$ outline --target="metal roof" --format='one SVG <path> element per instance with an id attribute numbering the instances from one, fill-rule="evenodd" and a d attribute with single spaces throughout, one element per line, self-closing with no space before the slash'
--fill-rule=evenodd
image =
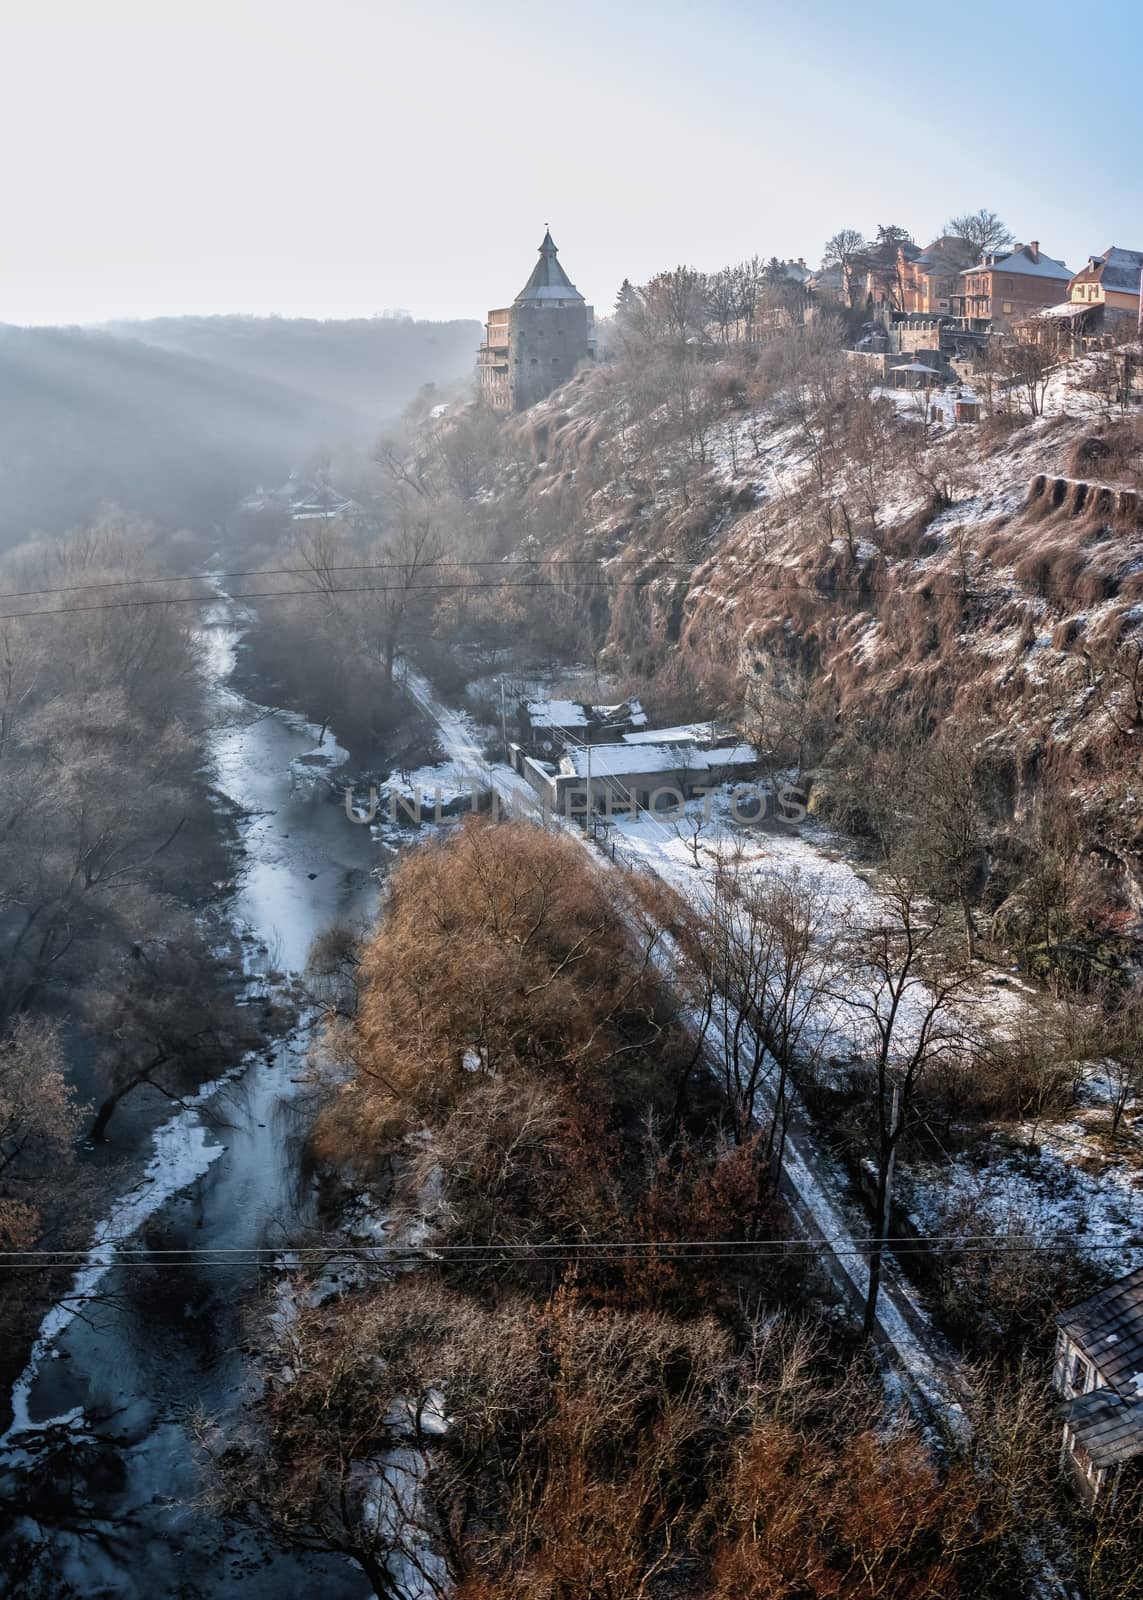
<path id="1" fill-rule="evenodd" d="M 1010 252 L 997 252 L 985 257 L 982 261 L 963 270 L 959 275 L 964 276 L 975 273 L 992 272 L 1063 280 L 1072 278 L 1073 274 L 1063 261 L 1051 257 L 1038 249 L 1034 259 L 1031 253 L 1031 247 L 1019 245 Z"/>
<path id="2" fill-rule="evenodd" d="M 571 282 L 557 258 L 558 252 L 550 233 L 546 231 L 539 252 L 540 256 L 525 286 L 517 296 L 515 302 L 555 300 L 580 301 L 584 298 Z"/>
<path id="3" fill-rule="evenodd" d="M 1101 255 L 1090 257 L 1087 265 L 1076 274 L 1076 281 L 1101 281 L 1105 288 L 1138 295 L 1140 291 L 1140 282 L 1143 271 L 1143 253 L 1113 246 Z"/>
<path id="4" fill-rule="evenodd" d="M 1072 1400 L 1061 1408 L 1062 1416 L 1097 1468 L 1105 1468 L 1143 1455 L 1143 1400 L 1129 1400 L 1107 1388 L 1098 1388 Z"/>
<path id="5" fill-rule="evenodd" d="M 1056 1317 L 1057 1325 L 1093 1363 L 1105 1383 L 1130 1400 L 1143 1399 L 1143 1266 Z"/>

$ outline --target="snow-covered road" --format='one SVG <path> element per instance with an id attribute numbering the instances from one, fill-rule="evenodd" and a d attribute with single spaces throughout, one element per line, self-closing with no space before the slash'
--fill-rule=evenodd
<path id="1" fill-rule="evenodd" d="M 541 810 L 539 798 L 529 783 L 504 762 L 491 762 L 484 756 L 471 731 L 470 724 L 464 714 L 445 706 L 435 694 L 428 680 L 404 659 L 401 668 L 401 681 L 412 699 L 436 725 L 441 746 L 457 777 L 480 781 L 496 794 L 500 802 L 514 814 L 538 818 Z"/>

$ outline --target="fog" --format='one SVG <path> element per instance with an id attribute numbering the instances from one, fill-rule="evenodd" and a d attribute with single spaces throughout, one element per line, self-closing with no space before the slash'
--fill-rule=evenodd
<path id="1" fill-rule="evenodd" d="M 365 445 L 423 384 L 462 382 L 472 366 L 479 330 L 473 322 L 422 323 L 381 319 L 341 322 L 222 317 L 120 324 L 110 329 L 0 327 L 0 547 L 12 546 L 37 531 L 60 532 L 91 518 L 110 503 L 166 527 L 217 522 L 257 481 L 277 482 L 315 450 Z"/>

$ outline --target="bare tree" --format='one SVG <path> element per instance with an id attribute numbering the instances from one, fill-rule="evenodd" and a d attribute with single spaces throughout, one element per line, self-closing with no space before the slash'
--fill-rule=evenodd
<path id="1" fill-rule="evenodd" d="M 876 236 L 866 251 L 866 263 L 870 284 L 875 294 L 880 293 L 884 303 L 899 311 L 904 309 L 904 285 L 901 252 L 903 246 L 912 243 L 912 237 L 902 226 L 878 224 Z"/>
<path id="2" fill-rule="evenodd" d="M 1107 995 L 1105 999 L 1103 1021 L 1093 1053 L 1103 1060 L 1110 1090 L 1111 1117 L 1109 1131 L 1113 1139 L 1119 1132 L 1126 1109 L 1143 1091 L 1143 986 L 1137 981 L 1129 986 Z"/>
<path id="3" fill-rule="evenodd" d="M 964 239 L 974 247 L 979 257 L 986 253 L 997 251 L 1013 243 L 1013 237 L 1006 225 L 994 211 L 982 209 L 974 213 L 955 216 L 945 225 L 945 234 Z"/>
<path id="4" fill-rule="evenodd" d="M 870 1257 L 864 1328 L 867 1335 L 874 1331 L 885 1241 L 890 1232 L 889 1199 L 896 1151 L 911 1115 L 916 1086 L 936 1061 L 962 1049 L 962 1029 L 952 1013 L 952 1002 L 966 983 L 967 973 L 955 965 L 947 942 L 944 909 L 925 900 L 909 873 L 891 862 L 879 887 L 877 923 L 850 936 L 848 955 L 849 979 L 844 992 L 844 1003 L 854 1023 L 857 1048 L 867 1054 L 874 1098 L 875 1202 L 876 1234 Z"/>
<path id="5" fill-rule="evenodd" d="M 829 679 L 771 661 L 766 677 L 752 678 L 746 688 L 744 718 L 746 732 L 774 772 L 792 766 L 799 781 L 818 761 L 837 734 L 837 691 Z"/>
<path id="6" fill-rule="evenodd" d="M 724 268 L 712 274 L 708 280 L 707 299 L 711 319 L 718 328 L 721 342 L 726 346 L 731 343 L 739 322 L 741 299 L 740 286 L 733 268 Z"/>
<path id="7" fill-rule="evenodd" d="M 701 346 L 704 342 L 709 313 L 709 284 L 707 275 L 691 267 L 680 265 L 671 271 L 657 274 L 641 291 L 647 322 L 653 336 L 681 351 L 690 346 Z"/>
<path id="8" fill-rule="evenodd" d="M 832 998 L 836 959 L 827 899 L 820 887 L 796 871 L 757 879 L 745 865 L 733 863 L 719 867 L 701 912 L 683 920 L 681 935 L 691 973 L 699 977 L 699 992 L 706 998 L 701 1013 L 710 1026 L 706 1036 L 724 1098 L 732 1136 L 737 1145 L 748 1141 L 759 1126 L 764 1130 L 764 1152 L 774 1171 L 779 1171 L 792 1108 L 791 1084 L 796 1076 L 812 1079 L 836 1004 Z"/>
<path id="9" fill-rule="evenodd" d="M 1036 336 L 1018 336 L 1005 342 L 1000 353 L 1001 369 L 1014 390 L 1023 397 L 1033 418 L 1042 414 L 1047 389 L 1052 375 L 1059 363 L 1059 357 L 1055 342 L 1038 332 Z"/>
<path id="10" fill-rule="evenodd" d="M 333 525 L 303 537 L 297 549 L 304 568 L 303 584 L 324 599 L 326 646 L 344 658 L 356 656 L 380 669 L 386 689 L 392 688 L 395 662 L 408 628 L 417 620 L 427 621 L 433 613 L 433 569 L 440 560 L 441 536 L 431 514 L 402 510 L 392 531 L 363 550 L 344 527 Z M 345 585 L 345 569 L 376 562 L 377 573 L 356 586 Z M 460 570 L 450 568 L 448 584 L 437 578 L 438 590 L 453 596 L 464 575 Z"/>
<path id="11" fill-rule="evenodd" d="M 846 305 L 854 306 L 854 288 L 861 262 L 868 248 L 864 235 L 852 228 L 842 228 L 827 240 L 823 248 L 823 267 L 837 266 L 841 268 Z"/>
<path id="12" fill-rule="evenodd" d="M 199 934 L 189 926 L 159 942 L 137 942 L 121 970 L 88 996 L 88 1022 L 102 1043 L 98 1059 L 106 1087 L 91 1130 L 92 1140 L 104 1140 L 110 1119 L 123 1099 L 145 1085 L 170 1102 L 180 1103 L 186 1091 L 236 1061 L 258 1038 L 234 995 L 220 980 L 219 966 Z"/>
<path id="13" fill-rule="evenodd" d="M 985 832 L 980 802 L 980 756 L 972 738 L 945 729 L 939 737 L 904 745 L 896 767 L 898 804 L 901 812 L 897 851 L 906 855 L 918 885 L 936 901 L 958 908 L 964 923 L 967 961 L 974 961 L 977 944 L 972 904 L 986 873 Z"/>

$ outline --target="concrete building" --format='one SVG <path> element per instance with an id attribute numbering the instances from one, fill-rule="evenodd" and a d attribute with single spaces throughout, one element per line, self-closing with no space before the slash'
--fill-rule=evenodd
<path id="1" fill-rule="evenodd" d="M 540 400 L 569 377 L 580 362 L 594 357 L 594 314 L 559 263 L 557 249 L 548 230 L 539 249 L 539 259 L 526 284 L 510 306 L 489 311 L 484 340 L 478 350 L 478 369 L 482 396 L 499 412 L 521 411 Z"/>
<path id="2" fill-rule="evenodd" d="M 756 750 L 747 743 L 702 749 L 693 744 L 642 742 L 569 747 L 557 762 L 544 762 L 521 752 L 519 769 L 551 811 L 566 815 L 586 813 L 587 809 L 608 815 L 626 812 L 634 816 L 646 811 L 677 816 L 685 801 L 727 783 L 746 782 L 757 774 L 759 759 Z"/>
<path id="3" fill-rule="evenodd" d="M 562 751 L 567 745 L 618 742 L 629 730 L 646 728 L 647 717 L 638 699 L 630 699 L 614 705 L 598 705 L 585 702 L 557 699 L 521 700 L 515 714 L 518 742 L 532 754 L 544 756 Z"/>

